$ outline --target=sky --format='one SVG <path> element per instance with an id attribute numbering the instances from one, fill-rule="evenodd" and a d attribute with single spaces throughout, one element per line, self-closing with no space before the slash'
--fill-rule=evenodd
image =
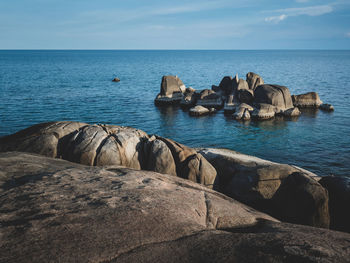
<path id="1" fill-rule="evenodd" d="M 189 1 L 183 0 L 172 1 L 164 0 L 113 0 L 0 0 L 0 49 L 350 49 L 350 0 L 323 1 L 319 0 L 262 0 L 258 1 L 248 0 L 193 0 Z"/>

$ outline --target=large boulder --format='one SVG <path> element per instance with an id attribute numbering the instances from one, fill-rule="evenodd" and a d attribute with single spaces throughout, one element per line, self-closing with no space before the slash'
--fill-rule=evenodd
<path id="1" fill-rule="evenodd" d="M 288 222 L 302 222 L 310 225 L 327 227 L 327 222 L 329 222 L 329 214 L 327 214 L 327 191 L 322 192 L 321 187 L 314 178 L 318 179 L 318 176 L 299 167 L 271 162 L 255 157 L 224 149 L 219 149 L 207 148 L 199 151 L 214 167 L 217 172 L 217 177 L 214 184 L 214 189 L 253 207 L 257 209 L 268 213 L 277 218 L 282 218 Z M 290 179 L 291 183 L 286 183 L 285 190 L 280 185 L 290 176 L 295 173 L 303 173 L 307 179 L 305 184 L 301 179 L 299 183 L 292 184 L 293 175 Z M 304 191 L 304 195 L 296 200 L 288 200 L 289 193 L 295 195 Z M 287 212 L 295 213 L 295 218 L 288 218 Z M 306 214 L 304 214 L 306 208 L 311 202 L 310 211 Z M 305 204 L 296 205 L 292 202 L 301 202 L 305 198 Z M 282 210 L 276 209 L 277 204 L 284 208 Z M 313 188 L 307 188 L 312 185 L 318 185 Z M 274 196 L 279 193 L 279 198 Z"/>
<path id="2" fill-rule="evenodd" d="M 147 144 L 146 156 L 148 157 L 147 162 L 147 170 L 154 171 L 159 173 L 172 175 L 176 176 L 176 167 L 174 159 L 170 150 L 164 142 L 155 138 L 156 137 L 152 136 Z"/>
<path id="3" fill-rule="evenodd" d="M 228 95 L 233 93 L 234 86 L 233 85 L 233 80 L 231 76 L 225 76 L 221 81 L 219 85 L 219 90 L 223 91 L 225 95 Z"/>
<path id="4" fill-rule="evenodd" d="M 328 190 L 329 196 L 330 223 L 330 227 L 335 230 L 342 231 L 350 232 L 350 212 L 349 208 L 350 200 L 350 177 L 340 176 L 327 176 L 322 178 L 319 182 L 322 186 Z"/>
<path id="5" fill-rule="evenodd" d="M 80 128 L 88 126 L 88 124 L 79 122 L 64 122 L 50 122 L 37 124 L 13 134 L 8 136 L 0 137 L 0 152 L 11 151 L 18 151 L 35 153 L 50 157 L 58 158 L 62 156 L 63 153 L 60 149 L 62 144 L 64 144 L 68 137 L 73 133 L 77 132 Z"/>
<path id="6" fill-rule="evenodd" d="M 274 85 L 269 85 L 265 84 L 259 86 L 255 88 L 254 93 L 254 102 L 258 104 L 269 104 L 276 107 L 276 113 L 281 113 L 286 110 L 294 107 L 293 104 L 289 89 L 288 88 L 284 86 Z"/>
<path id="7" fill-rule="evenodd" d="M 257 211 L 221 194 L 189 181 L 177 177 L 113 166 L 102 168 L 84 166 L 62 160 L 24 153 L 0 153 L 0 201 L 1 205 L 0 222 L 0 261 L 9 263 L 22 262 L 278 262 L 348 262 L 350 253 L 349 234 L 304 226 L 281 223 L 267 215 Z"/>
<path id="8" fill-rule="evenodd" d="M 283 221 L 299 224 L 309 225 L 319 227 L 328 228 L 330 223 L 328 203 L 328 191 L 320 185 L 317 181 L 301 172 L 293 173 L 283 180 L 281 185 L 273 196 L 272 201 L 276 212 L 272 213 L 279 216 L 277 218 Z"/>
<path id="9" fill-rule="evenodd" d="M 217 174 L 215 168 L 199 153 L 195 150 L 170 139 L 164 138 L 157 136 L 157 139 L 162 140 L 168 146 L 172 153 L 176 166 L 176 172 L 179 177 L 191 180 L 195 182 L 203 184 L 208 187 L 212 188 Z"/>
<path id="10" fill-rule="evenodd" d="M 251 72 L 250 72 L 246 74 L 246 80 L 248 84 L 250 90 L 255 90 L 256 87 L 264 84 L 262 77 L 255 73 Z"/>
<path id="11" fill-rule="evenodd" d="M 295 107 L 299 107 L 301 108 L 306 107 L 317 108 L 323 103 L 320 99 L 319 95 L 315 92 L 308 92 L 308 93 L 297 95 L 293 95 L 292 98 L 293 103 Z"/>
<path id="12" fill-rule="evenodd" d="M 162 79 L 160 91 L 155 100 L 156 105 L 163 105 L 179 103 L 181 100 L 186 89 L 186 87 L 178 76 L 173 76 L 169 75 L 171 76 L 163 76 Z"/>
<path id="13" fill-rule="evenodd" d="M 213 90 L 205 89 L 206 90 L 202 90 L 199 94 L 199 97 L 196 104 L 202 106 L 209 108 L 220 108 L 224 105 L 223 104 L 222 96 L 214 91 Z"/>

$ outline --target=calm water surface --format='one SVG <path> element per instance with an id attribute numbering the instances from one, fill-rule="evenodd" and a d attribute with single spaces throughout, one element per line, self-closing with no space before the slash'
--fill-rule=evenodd
<path id="1" fill-rule="evenodd" d="M 6 135 L 40 122 L 60 120 L 72 120 L 93 123 L 105 123 L 136 127 L 147 132 L 171 138 L 187 145 L 195 147 L 223 147 L 277 162 L 294 164 L 310 170 L 320 175 L 350 175 L 350 51 L 0 51 L 0 136 Z M 238 73 L 241 78 L 249 71 L 259 73 L 267 83 L 281 84 L 290 88 L 292 95 L 316 90 L 323 101 L 335 105 L 335 113 L 307 111 L 296 120 L 283 121 L 278 119 L 260 122 L 236 122 L 219 111 L 216 115 L 197 118 L 193 118 L 177 107 L 158 108 L 152 102 L 159 91 L 161 76 L 170 74 L 178 75 L 186 85 L 198 89 L 210 88 L 212 84 L 218 84 L 223 76 Z M 110 82 L 116 75 L 122 80 L 118 83 Z"/>

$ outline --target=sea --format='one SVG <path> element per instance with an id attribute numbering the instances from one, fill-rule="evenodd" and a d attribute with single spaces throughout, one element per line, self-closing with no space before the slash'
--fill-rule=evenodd
<path id="1" fill-rule="evenodd" d="M 0 136 L 4 136 L 41 122 L 67 120 L 91 123 L 101 123 L 135 127 L 149 133 L 167 137 L 192 147 L 213 147 L 226 148 L 272 161 L 300 166 L 321 176 L 332 175 L 350 176 L 350 51 L 307 50 L 150 50 L 3 50 L 0 53 Z M 220 111 L 213 115 L 201 117 L 192 117 L 178 106 L 158 107 L 154 105 L 154 100 L 160 89 L 162 75 L 177 75 L 186 85 L 198 90 L 211 88 L 213 84 L 218 85 L 223 77 L 237 75 L 243 79 L 248 71 L 258 73 L 266 83 L 288 86 L 292 94 L 300 94 L 315 90 L 324 102 L 334 105 L 335 111 L 330 113 L 317 110 L 303 110 L 300 118 L 287 120 L 279 118 L 265 121 L 238 122 Z M 110 81 L 117 76 L 122 80 L 117 83 Z"/>

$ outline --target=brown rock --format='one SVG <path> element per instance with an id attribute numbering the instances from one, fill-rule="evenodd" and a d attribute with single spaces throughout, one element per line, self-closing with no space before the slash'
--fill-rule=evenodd
<path id="1" fill-rule="evenodd" d="M 13 153 L 0 153 L 0 201 L 1 205 L 0 248 L 1 261 L 10 263 L 21 262 L 195 262 L 347 262 L 350 254 L 350 234 L 303 226 L 281 223 L 270 217 L 223 195 L 194 183 L 176 177 L 150 172 L 133 170 L 114 166 L 102 168 L 84 166 L 66 161 L 29 154 Z"/>
<path id="2" fill-rule="evenodd" d="M 251 72 L 250 72 L 246 74 L 246 80 L 248 84 L 250 90 L 255 90 L 256 87 L 264 84 L 262 77 L 255 73 Z"/>
<path id="3" fill-rule="evenodd" d="M 295 107 L 301 107 L 301 108 L 305 107 L 309 107 L 318 108 L 322 103 L 322 102 L 319 97 L 319 95 L 315 92 L 309 92 L 304 94 L 298 95 L 293 95 L 292 98 L 293 103 Z"/>
<path id="4" fill-rule="evenodd" d="M 280 220 L 293 223 L 313 226 L 318 227 L 329 228 L 330 218 L 329 219 L 328 198 L 328 191 L 320 185 L 317 181 L 300 172 L 296 172 L 285 178 L 272 199 L 276 210 L 274 214 Z"/>

